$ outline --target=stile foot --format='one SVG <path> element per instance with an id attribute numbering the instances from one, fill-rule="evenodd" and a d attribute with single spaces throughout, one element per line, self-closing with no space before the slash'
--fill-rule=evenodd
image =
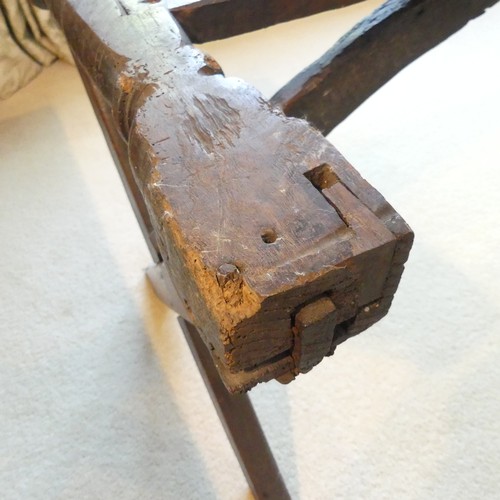
<path id="1" fill-rule="evenodd" d="M 258 500 L 268 499 L 277 500 L 288 500 L 290 497 L 247 393 L 231 395 L 227 390 L 222 382 L 212 359 L 196 328 L 190 323 L 179 317 L 179 322 L 223 426 L 254 496 Z"/>

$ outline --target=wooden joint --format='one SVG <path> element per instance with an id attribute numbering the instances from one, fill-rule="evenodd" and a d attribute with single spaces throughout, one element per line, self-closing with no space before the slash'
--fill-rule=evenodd
<path id="1" fill-rule="evenodd" d="M 189 44 L 163 2 L 147 3 L 136 0 L 106 0 L 81 2 L 76 0 L 46 0 L 64 30 L 130 194 L 136 201 L 138 217 L 162 262 L 152 276 L 173 308 L 196 326 L 230 392 L 244 392 L 260 382 L 275 378 L 284 381 L 310 369 L 345 337 L 359 332 L 387 311 L 411 246 L 412 232 L 400 216 L 319 132 L 304 122 L 279 113 L 257 90 L 240 80 L 223 77 L 217 63 Z"/>

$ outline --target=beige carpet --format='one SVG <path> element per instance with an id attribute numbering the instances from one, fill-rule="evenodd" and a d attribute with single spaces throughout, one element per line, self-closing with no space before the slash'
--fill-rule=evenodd
<path id="1" fill-rule="evenodd" d="M 287 387 L 271 382 L 250 393 L 294 499 L 495 499 L 500 498 L 500 228 L 498 223 L 500 208 L 500 5 L 400 74 L 330 135 L 330 139 L 409 221 L 418 236 L 391 314 L 376 327 L 340 347 L 335 356 Z M 59 62 L 11 99 L 0 104 L 0 378 L 0 498 L 5 499 L 248 499 L 249 492 L 173 316 L 155 297 L 142 272 L 151 261 L 75 69 Z M 268 95 L 332 43 L 336 36 L 377 2 L 370 3 L 207 46 L 229 73 L 251 81 Z"/>

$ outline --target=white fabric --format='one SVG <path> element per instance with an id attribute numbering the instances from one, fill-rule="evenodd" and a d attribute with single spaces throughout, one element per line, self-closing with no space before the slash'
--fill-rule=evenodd
<path id="1" fill-rule="evenodd" d="M 379 325 L 342 345 L 334 356 L 288 386 L 271 383 L 257 387 L 251 395 L 294 499 L 431 499 L 442 500 L 499 499 L 500 486 L 500 280 L 498 215 L 500 210 L 499 92 L 500 12 L 499 5 L 400 74 L 335 131 L 330 138 L 363 175 L 387 197 L 414 228 L 417 240 L 391 312 Z M 6 500 L 47 499 L 248 499 L 248 489 L 172 314 L 155 298 L 142 272 L 151 261 L 75 68 L 58 62 L 0 107 L 0 496 Z M 208 46 L 226 72 L 254 82 L 269 96 L 376 2 L 370 3 Z"/>
<path id="2" fill-rule="evenodd" d="M 29 0 L 0 0 L 0 99 L 6 99 L 33 79 L 45 66 L 49 66 L 58 58 L 72 63 L 72 58 L 64 36 L 49 11 L 34 7 Z"/>

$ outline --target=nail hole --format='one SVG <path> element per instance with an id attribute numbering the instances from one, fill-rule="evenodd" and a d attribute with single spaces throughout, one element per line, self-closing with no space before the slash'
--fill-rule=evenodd
<path id="1" fill-rule="evenodd" d="M 267 244 L 271 244 L 275 242 L 277 238 L 277 235 L 275 230 L 269 228 L 264 230 L 261 234 L 262 241 Z"/>

